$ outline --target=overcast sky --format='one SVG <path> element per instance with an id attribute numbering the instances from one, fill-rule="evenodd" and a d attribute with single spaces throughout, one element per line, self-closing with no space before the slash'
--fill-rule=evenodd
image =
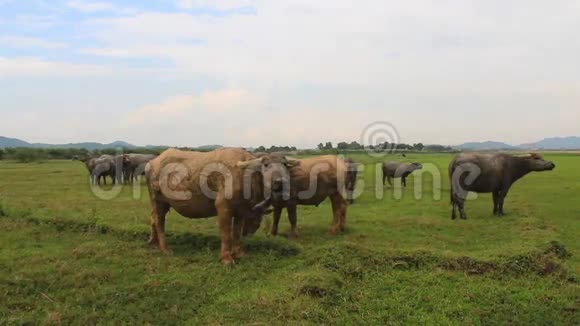
<path id="1" fill-rule="evenodd" d="M 85 0 L 0 0 L 0 135 L 36 142 L 61 143 L 87 141 L 110 142 L 119 139 L 140 145 L 155 144 L 190 146 L 217 144 L 246 146 L 273 145 L 316 146 L 320 141 L 343 141 L 396 138 L 403 142 L 457 144 L 467 141 L 499 140 L 517 144 L 552 136 L 580 136 L 580 0 L 385 1 L 303 0 L 167 0 L 98 2 Z M 379 120 L 392 124 L 398 136 L 391 130 L 365 131 L 365 127 Z"/>

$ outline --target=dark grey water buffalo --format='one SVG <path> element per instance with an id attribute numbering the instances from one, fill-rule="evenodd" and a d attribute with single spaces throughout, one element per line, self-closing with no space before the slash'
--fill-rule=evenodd
<path id="1" fill-rule="evenodd" d="M 485 193 L 492 193 L 494 205 L 493 210 L 493 214 L 497 216 L 503 216 L 504 212 L 503 207 L 505 199 L 513 183 L 531 172 L 552 171 L 555 167 L 555 163 L 545 160 L 539 154 L 532 154 L 525 156 L 518 156 L 507 154 L 492 154 L 467 153 L 458 155 L 449 163 L 449 174 L 451 187 L 450 196 L 453 207 L 452 212 L 452 219 L 456 219 L 456 209 L 459 208 L 461 219 L 467 219 L 464 209 L 464 205 L 468 192 Z"/>
<path id="2" fill-rule="evenodd" d="M 154 159 L 157 155 L 147 154 L 126 154 L 126 163 L 124 166 L 124 175 L 126 183 L 133 183 L 133 181 L 138 179 L 139 176 L 145 174 L 145 168 L 148 162 Z"/>
<path id="3" fill-rule="evenodd" d="M 415 171 L 423 168 L 422 164 L 418 163 L 406 163 L 390 161 L 391 162 L 384 162 L 382 167 L 383 173 L 383 184 L 385 184 L 387 180 L 391 186 L 392 184 L 392 178 L 401 178 L 401 182 L 402 186 L 406 186 L 406 179 L 409 175 Z"/>
<path id="4" fill-rule="evenodd" d="M 102 178 L 106 186 L 107 183 L 106 178 L 107 176 L 111 177 L 113 185 L 116 181 L 116 172 L 115 157 L 108 155 L 103 155 L 93 161 L 94 166 L 91 171 L 91 176 L 94 184 L 100 184 Z"/>
<path id="5" fill-rule="evenodd" d="M 97 158 L 92 158 L 88 157 L 83 159 L 78 159 L 84 163 L 88 171 L 90 176 L 91 184 L 100 184 L 102 179 L 105 185 L 107 184 L 106 179 L 107 176 L 111 177 L 114 184 L 115 182 L 116 171 L 115 164 L 116 158 L 110 155 L 103 155 Z"/>

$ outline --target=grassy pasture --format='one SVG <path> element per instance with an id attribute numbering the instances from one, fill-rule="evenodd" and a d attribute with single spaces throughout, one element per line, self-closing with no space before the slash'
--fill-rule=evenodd
<path id="1" fill-rule="evenodd" d="M 219 243 L 216 219 L 188 220 L 172 212 L 167 220 L 168 240 L 173 255 L 164 255 L 146 246 L 149 229 L 149 208 L 145 186 L 134 190 L 127 186 L 112 200 L 100 200 L 91 192 L 87 173 L 82 163 L 65 161 L 23 164 L 0 161 L 0 324 L 110 324 L 114 323 L 161 324 L 460 324 L 579 324 L 580 304 L 580 156 L 576 154 L 547 154 L 558 166 L 553 172 L 532 174 L 516 183 L 506 201 L 506 217 L 493 217 L 491 195 L 480 195 L 465 206 L 470 220 L 450 220 L 449 189 L 446 167 L 452 156 L 444 154 L 415 154 L 405 158 L 390 156 L 385 159 L 418 161 L 437 169 L 441 175 L 442 185 L 434 187 L 433 177 L 425 173 L 419 186 L 411 176 L 399 199 L 392 187 L 375 185 L 375 165 L 382 159 L 360 155 L 352 158 L 366 165 L 358 185 L 364 192 L 349 209 L 346 232 L 338 237 L 327 234 L 331 219 L 330 203 L 326 202 L 319 207 L 299 207 L 300 239 L 291 241 L 282 236 L 275 238 L 267 236 L 268 218 L 254 237 L 244 241 L 247 255 L 231 268 L 222 266 L 218 261 Z M 290 228 L 284 215 L 280 227 L 283 236 Z M 384 191 L 383 198 L 377 198 L 377 189 Z"/>

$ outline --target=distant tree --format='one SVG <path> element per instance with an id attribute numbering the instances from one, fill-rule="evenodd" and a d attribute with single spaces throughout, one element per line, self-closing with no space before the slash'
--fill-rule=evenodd
<path id="1" fill-rule="evenodd" d="M 290 151 L 297 151 L 297 148 L 295 146 L 291 146 L 293 147 L 290 147 Z"/>
<path id="2" fill-rule="evenodd" d="M 337 145 L 337 149 L 341 149 L 344 150 L 348 149 L 348 143 L 344 142 L 339 142 Z"/>
<path id="3" fill-rule="evenodd" d="M 48 158 L 47 152 L 42 149 L 32 148 L 16 148 L 14 152 L 13 158 L 19 162 L 23 163 L 27 163 L 36 161 L 40 161 Z"/>
<path id="4" fill-rule="evenodd" d="M 354 149 L 355 150 L 359 149 L 363 149 L 363 146 L 358 143 L 359 142 L 353 141 L 348 145 L 349 150 L 350 149 Z"/>
<path id="5" fill-rule="evenodd" d="M 385 150 L 390 148 L 390 146 L 393 146 L 388 142 L 383 142 L 385 143 L 381 143 L 377 144 L 376 148 L 381 150 Z"/>
<path id="6" fill-rule="evenodd" d="M 396 144 L 396 149 L 400 150 L 404 150 L 409 148 L 409 145 L 402 143 L 398 144 Z"/>
<path id="7" fill-rule="evenodd" d="M 0 149 L 0 160 L 3 160 L 5 156 L 5 151 L 2 149 Z"/>
<path id="8" fill-rule="evenodd" d="M 418 151 L 422 151 L 425 147 L 422 143 L 417 143 L 413 145 L 413 149 Z"/>
<path id="9" fill-rule="evenodd" d="M 254 151 L 259 152 L 266 152 L 266 148 L 264 146 L 260 146 Z"/>
<path id="10" fill-rule="evenodd" d="M 323 150 L 324 148 L 324 144 L 323 143 L 319 143 L 317 147 L 319 150 Z"/>
<path id="11" fill-rule="evenodd" d="M 329 149 L 333 149 L 333 147 L 332 142 L 327 142 L 324 147 L 324 149 L 331 150 Z"/>
<path id="12" fill-rule="evenodd" d="M 436 152 L 450 151 L 451 149 L 450 147 L 446 147 L 442 145 L 438 145 L 434 144 L 436 145 L 426 145 L 425 148 L 427 151 Z"/>

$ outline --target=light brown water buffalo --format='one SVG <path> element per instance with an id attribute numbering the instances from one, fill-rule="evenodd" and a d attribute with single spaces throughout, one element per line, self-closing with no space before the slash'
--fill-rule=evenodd
<path id="1" fill-rule="evenodd" d="M 383 184 L 386 184 L 387 180 L 391 186 L 392 184 L 392 178 L 401 178 L 401 182 L 402 186 L 406 187 L 406 179 L 409 175 L 415 171 L 423 168 L 422 164 L 418 163 L 409 163 L 395 162 L 392 161 L 388 162 L 384 162 L 382 167 L 383 173 Z"/>
<path id="2" fill-rule="evenodd" d="M 306 205 L 317 206 L 327 198 L 331 200 L 333 212 L 333 222 L 329 232 L 336 234 L 344 229 L 346 223 L 347 201 L 346 181 L 348 169 L 347 163 L 333 154 L 323 156 L 301 159 L 288 169 L 289 175 L 284 179 L 289 181 L 283 187 L 283 191 L 274 193 L 256 207 L 257 210 L 263 210 L 271 205 L 274 209 L 274 219 L 271 234 L 275 236 L 278 232 L 278 226 L 283 208 L 286 208 L 291 226 L 290 238 L 297 238 L 297 205 Z"/>
<path id="3" fill-rule="evenodd" d="M 467 153 L 458 155 L 449 163 L 449 172 L 451 188 L 450 196 L 453 207 L 452 212 L 452 219 L 456 219 L 456 209 L 459 208 L 461 218 L 466 219 L 467 217 L 464 210 L 464 206 L 468 191 L 479 193 L 492 193 L 494 206 L 493 209 L 493 214 L 497 216 L 503 216 L 504 212 L 503 207 L 505 199 L 513 183 L 531 172 L 550 171 L 555 168 L 555 163 L 544 160 L 539 154 L 532 154 L 525 156 L 518 156 L 507 154 L 490 154 Z"/>
<path id="4" fill-rule="evenodd" d="M 282 183 L 276 176 L 271 176 L 272 161 L 267 157 L 255 161 L 255 156 L 241 149 L 235 148 L 224 148 L 209 152 L 192 152 L 173 149 L 167 150 L 147 164 L 145 170 L 152 208 L 151 217 L 151 232 L 150 243 L 164 252 L 168 251 L 165 234 L 165 216 L 171 208 L 187 218 L 202 218 L 218 216 L 221 242 L 220 260 L 225 264 L 233 264 L 234 258 L 243 256 L 240 240 L 242 236 L 252 234 L 258 229 L 261 221 L 261 212 L 256 213 L 251 209 L 263 199 L 263 188 L 270 183 Z M 281 158 L 278 162 L 285 167 L 286 162 Z M 249 168 L 248 161 L 252 161 L 252 168 Z"/>

